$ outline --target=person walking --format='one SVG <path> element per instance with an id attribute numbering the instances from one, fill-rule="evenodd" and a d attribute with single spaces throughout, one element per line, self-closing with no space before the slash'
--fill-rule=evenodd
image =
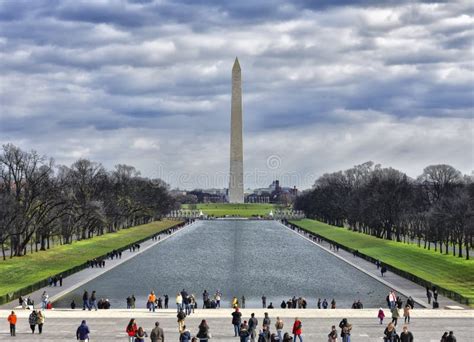
<path id="1" fill-rule="evenodd" d="M 42 334 L 42 330 L 45 319 L 45 317 L 42 311 L 38 310 L 37 313 L 37 322 L 36 322 L 38 326 L 38 333 L 41 334 Z"/>
<path id="2" fill-rule="evenodd" d="M 279 339 L 279 341 L 282 341 L 283 339 L 282 335 L 282 331 L 284 327 L 283 319 L 282 321 L 280 318 L 281 317 L 277 317 L 275 325 L 276 331 L 277 331 L 277 335 Z"/>
<path id="3" fill-rule="evenodd" d="M 145 338 L 148 337 L 146 331 L 144 331 L 143 327 L 139 327 L 136 333 L 135 338 L 135 342 L 145 342 Z"/>
<path id="4" fill-rule="evenodd" d="M 87 290 L 84 290 L 83 297 L 82 296 L 83 302 L 83 310 L 89 309 L 89 295 Z"/>
<path id="5" fill-rule="evenodd" d="M 396 333 L 395 327 L 393 323 L 391 322 L 390 322 L 384 331 L 384 342 L 396 342 L 398 338 L 398 336 Z"/>
<path id="6" fill-rule="evenodd" d="M 150 334 L 150 338 L 152 342 L 163 342 L 165 341 L 165 337 L 163 329 L 159 326 L 159 321 L 155 322 L 155 326 L 152 330 Z"/>
<path id="7" fill-rule="evenodd" d="M 183 330 L 180 334 L 179 341 L 182 342 L 190 342 L 191 340 L 191 334 L 189 330 L 187 329 L 185 325 L 183 326 Z"/>
<path id="8" fill-rule="evenodd" d="M 76 331 L 76 338 L 81 342 L 87 342 L 89 341 L 89 337 L 90 331 L 87 325 L 85 320 L 82 320 L 81 324 Z"/>
<path id="9" fill-rule="evenodd" d="M 381 326 L 383 323 L 383 319 L 384 321 L 385 316 L 384 312 L 382 308 L 379 308 L 378 314 L 377 318 L 378 316 Z"/>
<path id="10" fill-rule="evenodd" d="M 96 292 L 94 289 L 94 292 L 93 290 L 89 299 L 89 310 L 90 312 L 93 307 L 97 312 L 97 301 Z"/>
<path id="11" fill-rule="evenodd" d="M 410 305 L 407 304 L 404 308 L 404 322 L 405 324 L 410 323 L 410 315 L 411 309 Z"/>
<path id="12" fill-rule="evenodd" d="M 10 328 L 10 335 L 12 336 L 16 336 L 16 331 L 17 317 L 14 311 L 11 311 L 11 314 L 8 316 L 7 321 L 9 322 Z"/>
<path id="13" fill-rule="evenodd" d="M 414 337 L 412 333 L 409 331 L 407 326 L 404 326 L 403 329 L 402 333 L 400 335 L 400 342 L 412 342 L 414 341 Z"/>
<path id="14" fill-rule="evenodd" d="M 131 318 L 126 328 L 126 332 L 129 338 L 129 342 L 135 342 L 135 336 L 137 332 L 138 328 L 134 318 Z"/>
<path id="15" fill-rule="evenodd" d="M 248 328 L 250 335 L 251 342 L 255 342 L 256 334 L 256 330 L 258 325 L 258 321 L 256 317 L 255 319 L 255 315 L 256 314 L 252 313 L 248 323 Z"/>
<path id="16" fill-rule="evenodd" d="M 164 308 L 167 309 L 168 309 L 169 299 L 169 297 L 166 293 L 164 296 Z"/>
<path id="17" fill-rule="evenodd" d="M 266 308 L 266 296 L 264 295 L 261 297 L 262 301 L 262 308 Z"/>
<path id="18" fill-rule="evenodd" d="M 392 316 L 392 324 L 393 322 L 395 327 L 396 326 L 398 321 L 398 319 L 400 316 L 400 314 L 397 307 L 395 307 L 391 310 Z"/>
<path id="19" fill-rule="evenodd" d="M 296 337 L 298 337 L 300 342 L 303 342 L 302 336 L 302 323 L 296 316 L 293 326 L 292 332 L 294 336 L 293 339 L 294 342 L 296 341 Z"/>
<path id="20" fill-rule="evenodd" d="M 337 332 L 336 327 L 334 324 L 331 328 L 331 330 L 328 335 L 328 342 L 337 342 L 337 338 L 338 336 Z"/>
<path id="21" fill-rule="evenodd" d="M 207 320 L 202 320 L 198 328 L 198 332 L 196 336 L 197 337 L 198 337 L 200 342 L 206 342 L 209 340 L 210 336 L 209 331 L 209 327 L 206 321 Z"/>
<path id="22" fill-rule="evenodd" d="M 30 313 L 28 321 L 29 321 L 30 328 L 33 334 L 34 334 L 37 322 L 37 312 L 34 310 Z"/>
<path id="23" fill-rule="evenodd" d="M 331 302 L 331 309 L 336 309 L 336 302 L 334 298 L 333 298 Z"/>
<path id="24" fill-rule="evenodd" d="M 241 307 L 244 308 L 245 308 L 245 296 L 242 296 L 241 301 Z"/>
<path id="25" fill-rule="evenodd" d="M 241 336 L 240 335 L 240 331 L 241 319 L 242 315 L 240 311 L 239 313 L 239 309 L 237 306 L 232 314 L 232 323 L 234 327 L 234 331 L 235 337 Z"/>

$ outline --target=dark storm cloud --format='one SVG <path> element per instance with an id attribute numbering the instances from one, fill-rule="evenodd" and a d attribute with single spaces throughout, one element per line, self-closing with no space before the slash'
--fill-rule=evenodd
<path id="1" fill-rule="evenodd" d="M 260 186 L 285 173 L 300 172 L 296 185 L 305 187 L 313 184 L 315 175 L 372 159 L 399 168 L 415 176 L 428 164 L 434 162 L 450 163 L 466 172 L 471 170 L 472 139 L 473 77 L 472 54 L 473 30 L 472 5 L 466 1 L 287 1 L 281 0 L 249 1 L 147 1 L 143 0 L 75 1 L 0 1 L 0 81 L 2 85 L 0 93 L 0 143 L 13 142 L 27 149 L 34 148 L 65 163 L 82 156 L 113 164 L 132 163 L 148 175 L 157 176 L 164 170 L 173 174 L 227 172 L 227 158 L 230 100 L 230 72 L 235 56 L 239 56 L 242 68 L 244 108 L 245 144 L 249 170 L 260 169 L 270 155 L 279 155 L 282 159 L 281 174 L 268 175 Z M 179 184 L 179 177 L 168 177 L 175 187 Z M 225 186 L 219 179 L 214 186 Z"/>

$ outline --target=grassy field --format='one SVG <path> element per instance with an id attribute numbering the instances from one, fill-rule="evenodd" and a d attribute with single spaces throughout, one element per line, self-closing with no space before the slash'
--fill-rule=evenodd
<path id="1" fill-rule="evenodd" d="M 368 256 L 378 259 L 387 264 L 417 276 L 439 286 L 457 293 L 469 299 L 471 306 L 474 302 L 474 260 L 467 260 L 449 255 L 445 255 L 438 252 L 431 251 L 418 247 L 414 244 L 406 244 L 377 238 L 364 234 L 351 231 L 347 229 L 331 226 L 314 220 L 307 219 L 299 221 L 292 222 L 292 223 L 336 242 L 342 245 L 355 249 Z"/>
<path id="2" fill-rule="evenodd" d="M 106 254 L 111 251 L 128 245 L 134 242 L 148 237 L 156 233 L 175 225 L 177 221 L 164 220 L 126 229 L 85 240 L 75 242 L 69 245 L 57 246 L 48 250 L 9 259 L 5 261 L 0 261 L 0 296 L 7 294 L 24 287 L 46 279 L 51 275 L 55 275 L 82 264 L 89 260 Z"/>
<path id="3" fill-rule="evenodd" d="M 219 217 L 230 216 L 248 217 L 257 216 L 267 216 L 272 210 L 274 211 L 276 207 L 272 204 L 268 204 L 248 203 L 242 204 L 220 203 L 210 203 L 208 204 L 196 204 L 196 210 L 202 210 L 204 214 L 211 216 Z M 189 205 L 183 205 L 182 209 L 186 210 L 189 209 Z"/>

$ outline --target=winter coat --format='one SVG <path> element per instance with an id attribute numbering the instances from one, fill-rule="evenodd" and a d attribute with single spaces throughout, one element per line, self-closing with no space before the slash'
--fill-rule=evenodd
<path id="1" fill-rule="evenodd" d="M 275 326 L 276 329 L 278 330 L 282 330 L 284 325 L 282 320 L 280 319 L 281 320 L 277 320 Z"/>
<path id="2" fill-rule="evenodd" d="M 414 338 L 412 333 L 408 331 L 409 332 L 402 332 L 400 335 L 400 341 L 403 342 L 413 342 Z"/>
<path id="3" fill-rule="evenodd" d="M 302 333 L 302 324 L 300 320 L 296 320 L 294 323 L 293 327 L 292 332 L 294 335 L 301 335 Z"/>
<path id="4" fill-rule="evenodd" d="M 386 316 L 385 315 L 383 310 L 379 310 L 378 314 L 378 318 L 381 319 L 382 319 Z"/>
<path id="5" fill-rule="evenodd" d="M 89 329 L 87 325 L 83 323 L 78 328 L 76 332 L 76 335 L 77 339 L 82 340 L 90 339 L 88 334 L 90 333 Z"/>
<path id="6" fill-rule="evenodd" d="M 152 329 L 150 336 L 151 341 L 154 342 L 164 342 L 164 332 L 162 328 L 160 327 L 156 327 Z"/>
<path id="7" fill-rule="evenodd" d="M 131 325 L 133 326 L 127 326 L 126 333 L 127 331 L 128 336 L 135 336 L 136 332 L 137 332 L 138 328 L 136 324 Z"/>
<path id="8" fill-rule="evenodd" d="M 45 318 L 43 314 L 41 313 L 42 314 L 38 314 L 37 317 L 36 323 L 39 324 L 44 324 Z"/>
<path id="9" fill-rule="evenodd" d="M 199 328 L 198 335 L 197 333 L 196 337 L 201 338 L 209 338 L 209 327 L 206 325 L 200 325 Z"/>
<path id="10" fill-rule="evenodd" d="M 191 341 L 191 333 L 187 330 L 186 330 L 180 334 L 180 338 L 179 341 L 182 342 L 187 342 Z"/>
<path id="11" fill-rule="evenodd" d="M 394 308 L 392 311 L 392 318 L 397 318 L 397 320 L 400 316 L 400 314 L 397 308 Z"/>
<path id="12" fill-rule="evenodd" d="M 30 325 L 36 325 L 37 323 L 37 315 L 35 311 L 34 311 L 29 315 L 29 319 L 28 320 Z"/>
<path id="13" fill-rule="evenodd" d="M 232 324 L 235 325 L 240 325 L 241 321 L 241 316 L 242 316 L 241 312 L 235 311 L 232 314 Z"/>

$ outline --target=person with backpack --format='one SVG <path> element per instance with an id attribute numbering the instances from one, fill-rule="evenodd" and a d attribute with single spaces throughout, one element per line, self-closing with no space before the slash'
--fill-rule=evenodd
<path id="1" fill-rule="evenodd" d="M 331 328 L 331 330 L 328 335 L 328 342 L 337 342 L 337 338 L 338 336 L 336 328 L 337 327 L 333 325 Z"/>
<path id="2" fill-rule="evenodd" d="M 134 318 L 131 318 L 126 328 L 126 332 L 129 338 L 129 342 L 134 342 L 135 340 L 135 336 L 138 329 Z"/>
<path id="3" fill-rule="evenodd" d="M 9 323 L 10 327 L 10 335 L 12 336 L 16 336 L 16 331 L 17 317 L 14 311 L 11 311 L 11 313 L 8 317 L 7 319 Z"/>
<path id="4" fill-rule="evenodd" d="M 232 314 L 232 323 L 234 327 L 234 329 L 235 337 L 240 336 L 240 331 L 241 319 L 242 315 L 237 306 Z"/>
<path id="5" fill-rule="evenodd" d="M 295 323 L 294 321 L 292 332 L 294 336 L 292 341 L 296 341 L 296 337 L 298 337 L 300 342 L 303 342 L 302 333 L 302 322 L 297 318 L 295 318 Z"/>

